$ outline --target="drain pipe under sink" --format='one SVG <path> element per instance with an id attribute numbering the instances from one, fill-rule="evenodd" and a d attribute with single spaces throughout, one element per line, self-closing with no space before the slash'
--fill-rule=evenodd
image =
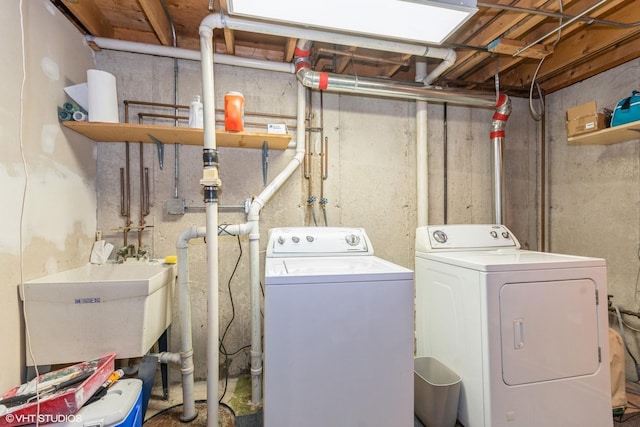
<path id="1" fill-rule="evenodd" d="M 193 421 L 198 415 L 195 405 L 194 388 L 194 373 L 192 331 L 191 302 L 190 294 L 188 256 L 188 246 L 191 239 L 203 237 L 206 235 L 206 228 L 193 226 L 180 235 L 176 242 L 177 256 L 177 279 L 180 333 L 180 353 L 163 352 L 152 355 L 157 357 L 160 363 L 174 364 L 180 366 L 182 378 L 183 410 L 179 420 L 186 423 Z"/>

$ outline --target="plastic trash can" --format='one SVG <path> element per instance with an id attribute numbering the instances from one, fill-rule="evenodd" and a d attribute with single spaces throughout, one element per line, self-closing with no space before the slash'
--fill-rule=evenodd
<path id="1" fill-rule="evenodd" d="M 460 377 L 450 369 L 436 359 L 429 357 L 419 357 L 414 359 L 414 412 L 425 427 L 454 427 L 456 424 L 461 381 Z"/>

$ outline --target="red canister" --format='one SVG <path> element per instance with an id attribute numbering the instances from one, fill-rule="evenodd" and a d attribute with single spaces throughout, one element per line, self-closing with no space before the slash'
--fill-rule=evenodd
<path id="1" fill-rule="evenodd" d="M 228 92 L 224 98 L 225 131 L 244 131 L 244 96 L 239 92 Z"/>

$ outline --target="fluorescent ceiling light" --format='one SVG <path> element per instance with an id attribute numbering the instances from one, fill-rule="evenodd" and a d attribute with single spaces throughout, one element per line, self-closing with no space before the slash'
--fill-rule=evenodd
<path id="1" fill-rule="evenodd" d="M 320 2 L 310 3 L 304 1 L 282 0 L 227 0 L 229 14 L 276 22 L 284 22 L 296 25 L 378 37 L 434 44 L 440 44 L 477 11 L 477 0 L 324 0 Z"/>

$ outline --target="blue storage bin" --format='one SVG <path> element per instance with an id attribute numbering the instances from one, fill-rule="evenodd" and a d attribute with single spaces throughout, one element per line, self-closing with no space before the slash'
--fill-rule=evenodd
<path id="1" fill-rule="evenodd" d="M 141 427 L 143 419 L 142 406 L 142 380 L 133 378 L 131 379 L 122 379 L 113 384 L 102 398 L 90 404 L 83 407 L 73 416 L 73 420 L 65 423 L 48 424 L 49 427 Z"/>

